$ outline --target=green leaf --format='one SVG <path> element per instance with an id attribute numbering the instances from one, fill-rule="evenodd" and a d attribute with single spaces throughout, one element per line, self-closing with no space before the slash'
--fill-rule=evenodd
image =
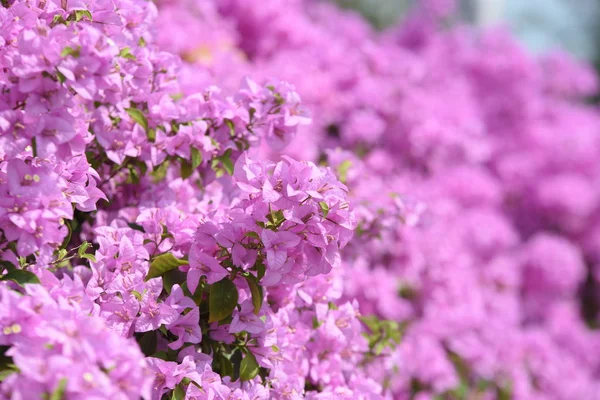
<path id="1" fill-rule="evenodd" d="M 258 283 L 257 279 L 253 275 L 249 274 L 244 276 L 249 286 L 252 296 L 252 301 L 254 308 L 254 314 L 258 315 L 262 306 L 263 300 L 263 289 Z"/>
<path id="2" fill-rule="evenodd" d="M 146 282 L 150 279 L 161 276 L 165 273 L 180 266 L 184 265 L 188 265 L 188 261 L 177 258 L 170 253 L 166 253 L 158 256 L 152 262 L 150 266 L 149 271 L 145 279 Z"/>
<path id="3" fill-rule="evenodd" d="M 80 51 L 81 47 L 79 45 L 77 48 L 73 48 L 69 46 L 66 46 L 61 52 L 61 57 L 64 57 L 71 56 L 75 58 L 81 57 L 80 56 Z"/>
<path id="4" fill-rule="evenodd" d="M 323 323 L 318 320 L 316 316 L 313 316 L 312 323 L 313 330 L 314 329 L 318 329 Z"/>
<path id="5" fill-rule="evenodd" d="M 197 167 L 201 165 L 203 158 L 202 159 L 202 154 L 199 150 L 195 148 L 191 148 L 191 161 L 192 169 L 196 169 Z"/>
<path id="6" fill-rule="evenodd" d="M 58 70 L 56 70 L 56 73 L 58 81 L 62 84 L 63 83 L 67 80 L 66 79 L 65 75 Z"/>
<path id="7" fill-rule="evenodd" d="M 160 359 L 166 361 L 170 361 L 167 352 L 162 351 L 158 352 L 157 352 L 150 356 L 152 357 Z"/>
<path id="8" fill-rule="evenodd" d="M 225 355 L 223 353 L 219 353 L 218 357 L 217 358 L 219 365 L 219 370 L 220 374 L 223 378 L 225 376 L 229 376 L 232 378 L 234 377 L 234 373 L 235 373 L 233 362 Z"/>
<path id="9" fill-rule="evenodd" d="M 418 294 L 417 290 L 409 285 L 402 283 L 398 291 L 398 295 L 402 298 L 409 300 L 413 300 L 417 298 Z"/>
<path id="10" fill-rule="evenodd" d="M 129 47 L 125 47 L 121 49 L 119 53 L 119 56 L 127 59 L 136 60 L 136 56 L 131 53 L 131 49 Z"/>
<path id="11" fill-rule="evenodd" d="M 37 157 L 38 154 L 37 149 L 37 139 L 38 138 L 34 137 L 31 139 L 32 155 L 35 157 Z"/>
<path id="12" fill-rule="evenodd" d="M 8 271 L 12 271 L 16 269 L 16 268 L 11 262 L 4 260 L 0 260 L 0 267 L 1 267 L 0 271 L 3 272 L 4 270 Z"/>
<path id="13" fill-rule="evenodd" d="M 132 164 L 128 164 L 127 167 L 129 174 L 127 177 L 127 183 L 136 185 L 139 184 L 140 180 L 140 174 L 137 168 Z"/>
<path id="14" fill-rule="evenodd" d="M 65 22 L 64 18 L 61 15 L 57 14 L 58 15 L 54 15 L 53 19 L 50 26 L 53 27 L 59 24 L 61 24 Z"/>
<path id="15" fill-rule="evenodd" d="M 143 127 L 144 131 L 148 132 L 148 128 L 149 128 L 147 119 L 143 113 L 139 109 L 135 108 L 127 108 L 125 109 L 131 118 L 137 123 L 141 126 Z"/>
<path id="16" fill-rule="evenodd" d="M 89 246 L 89 242 L 85 241 L 80 245 L 80 246 L 78 249 L 78 255 L 79 257 L 83 257 L 83 256 L 86 252 Z"/>
<path id="17" fill-rule="evenodd" d="M 275 211 L 271 210 L 267 217 L 268 220 L 273 227 L 278 228 L 285 220 L 284 213 L 283 215 L 283 210 L 279 210 Z"/>
<path id="18" fill-rule="evenodd" d="M 68 252 L 66 249 L 59 249 L 57 256 L 57 261 L 59 261 L 63 259 L 67 256 Z"/>
<path id="19" fill-rule="evenodd" d="M 67 235 L 64 239 L 60 247 L 62 249 L 66 249 L 68 245 L 70 242 L 72 234 L 72 227 L 70 223 L 68 222 L 65 223 L 65 224 L 68 230 Z"/>
<path id="20" fill-rule="evenodd" d="M 77 22 L 81 21 L 84 17 L 87 17 L 91 23 L 93 20 L 93 18 L 91 12 L 87 10 L 76 10 L 75 13 L 75 21 Z"/>
<path id="21" fill-rule="evenodd" d="M 163 289 L 170 295 L 172 288 L 175 284 L 179 284 L 181 287 L 186 281 L 186 273 L 182 272 L 177 269 L 173 269 L 162 275 Z"/>
<path id="22" fill-rule="evenodd" d="M 260 368 L 255 357 L 252 352 L 248 351 L 243 359 L 242 359 L 240 367 L 240 379 L 243 381 L 247 381 L 253 379 L 258 373 Z"/>
<path id="23" fill-rule="evenodd" d="M 131 290 L 131 293 L 135 296 L 138 301 L 142 301 L 143 297 L 143 296 L 140 292 L 135 290 Z"/>
<path id="24" fill-rule="evenodd" d="M 329 207 L 327 203 L 323 201 L 319 202 L 319 205 L 323 214 L 324 218 L 327 218 L 329 211 Z"/>
<path id="25" fill-rule="evenodd" d="M 209 323 L 216 322 L 226 318 L 230 316 L 237 305 L 238 299 L 238 292 L 234 283 L 227 278 L 225 278 L 220 281 L 213 283 L 210 288 L 209 311 Z"/>
<path id="26" fill-rule="evenodd" d="M 352 162 L 348 160 L 344 160 L 338 167 L 337 170 L 339 178 L 342 183 L 346 184 L 347 180 L 347 175 L 349 170 L 352 165 Z"/>
<path id="27" fill-rule="evenodd" d="M 223 155 L 216 157 L 211 161 L 211 165 L 212 169 L 216 172 L 217 177 L 223 176 L 224 172 L 230 175 L 233 175 L 234 165 L 231 159 L 232 149 L 227 149 Z"/>
<path id="28" fill-rule="evenodd" d="M 161 223 L 162 231 L 161 237 L 163 240 L 167 238 L 174 238 L 172 234 L 169 232 L 168 227 L 164 224 Z"/>
<path id="29" fill-rule="evenodd" d="M 154 330 L 149 332 L 147 332 L 140 334 L 136 334 L 136 339 L 139 345 L 141 350 L 146 357 L 151 356 L 156 352 L 158 340 L 157 338 L 157 334 Z"/>
<path id="30" fill-rule="evenodd" d="M 172 393 L 171 400 L 182 400 L 185 398 L 186 392 L 180 385 L 177 385 L 174 389 Z"/>
<path id="31" fill-rule="evenodd" d="M 190 177 L 193 174 L 194 170 L 191 163 L 184 159 L 181 159 L 180 168 L 180 174 L 182 179 L 186 179 Z"/>
<path id="32" fill-rule="evenodd" d="M 497 387 L 496 396 L 497 400 L 510 400 L 512 397 L 512 385 L 509 383 L 505 385 Z"/>
<path id="33" fill-rule="evenodd" d="M 223 156 L 220 157 L 223 166 L 229 175 L 233 175 L 234 167 L 234 165 L 230 157 L 233 150 L 229 149 L 228 149 Z"/>
<path id="34" fill-rule="evenodd" d="M 96 262 L 96 259 L 94 255 L 92 254 L 84 254 L 80 257 L 82 258 L 90 260 L 94 262 Z"/>
<path id="35" fill-rule="evenodd" d="M 247 237 L 253 238 L 257 240 L 260 240 L 260 236 L 256 232 L 252 231 L 247 231 L 244 236 Z"/>
<path id="36" fill-rule="evenodd" d="M 156 131 L 153 129 L 148 129 L 147 133 L 147 137 L 150 142 L 155 142 L 156 138 Z"/>
<path id="37" fill-rule="evenodd" d="M 452 390 L 451 389 L 451 394 L 452 394 L 454 398 L 467 400 L 468 398 L 469 391 L 469 387 L 468 383 L 463 381 L 459 385 L 459 386 Z"/>
<path id="38" fill-rule="evenodd" d="M 49 400 L 63 400 L 66 389 L 67 384 L 67 380 L 66 378 L 62 378 L 59 382 L 57 387 L 52 393 L 49 398 Z"/>
<path id="39" fill-rule="evenodd" d="M 231 137 L 235 137 L 235 126 L 233 122 L 229 119 L 224 119 L 225 124 L 229 127 Z"/>
<path id="40" fill-rule="evenodd" d="M 375 332 L 379 330 L 380 328 L 380 321 L 378 317 L 373 315 L 368 315 L 370 316 L 364 316 L 360 317 L 361 321 L 368 327 L 371 332 Z"/>
<path id="41" fill-rule="evenodd" d="M 143 233 L 146 233 L 144 228 L 140 225 L 135 223 L 128 223 L 128 225 L 131 229 L 139 231 Z"/>
<path id="42" fill-rule="evenodd" d="M 266 272 L 266 267 L 264 263 L 263 262 L 259 262 L 258 261 L 256 271 L 257 269 L 257 278 L 259 282 L 264 276 Z"/>
<path id="43" fill-rule="evenodd" d="M 10 280 L 22 286 L 26 284 L 39 284 L 40 282 L 38 277 L 34 273 L 20 269 L 15 269 L 0 277 L 0 281 L 6 281 Z"/>
<path id="44" fill-rule="evenodd" d="M 285 100 L 281 95 L 280 93 L 276 92 L 275 91 L 274 96 L 276 100 L 275 103 L 280 106 L 281 105 L 285 104 Z"/>
<path id="45" fill-rule="evenodd" d="M 152 172 L 149 174 L 151 175 L 153 179 L 153 183 L 158 183 L 163 180 L 166 176 L 168 169 L 169 165 L 169 161 L 167 160 L 155 167 L 154 168 Z"/>
<path id="46" fill-rule="evenodd" d="M 8 369 L 0 371 L 0 382 L 4 381 L 10 374 L 18 372 L 18 371 L 11 369 Z"/>

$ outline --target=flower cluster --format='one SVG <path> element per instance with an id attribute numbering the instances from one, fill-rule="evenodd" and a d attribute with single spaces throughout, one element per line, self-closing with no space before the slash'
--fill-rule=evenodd
<path id="1" fill-rule="evenodd" d="M 6 398 L 97 398 L 129 399 L 141 395 L 148 396 L 153 378 L 137 345 L 109 329 L 102 318 L 88 315 L 90 302 L 83 299 L 81 282 L 67 280 L 60 285 L 51 285 L 51 291 L 38 284 L 26 285 L 25 293 L 21 294 L 11 289 L 6 282 L 0 285 L 0 325 L 2 332 L 0 343 L 6 350 L 3 360 L 3 383 L 0 392 Z"/>
<path id="2" fill-rule="evenodd" d="M 0 4 L 0 387 L 0 398 L 230 399 L 593 399 L 598 394 L 600 334 L 600 188 L 600 113 L 584 99 L 597 93 L 595 73 L 560 53 L 532 59 L 502 30 L 476 33 L 452 23 L 453 0 L 422 0 L 401 25 L 376 32 L 362 17 L 328 2 L 308 0 L 165 0 L 41 1 L 9 0 Z"/>
<path id="3" fill-rule="evenodd" d="M 550 54 L 535 60 L 504 32 L 496 30 L 474 34 L 468 28 L 452 25 L 453 1 L 423 1 L 401 25 L 378 34 L 356 15 L 324 2 L 290 1 L 283 8 L 279 1 L 214 1 L 200 9 L 185 0 L 159 3 L 159 10 L 195 10 L 196 30 L 219 26 L 212 37 L 185 42 L 186 49 L 202 49 L 202 57 L 185 58 L 190 69 L 203 64 L 211 78 L 228 86 L 233 74 L 276 75 L 293 82 L 313 112 L 313 130 L 301 130 L 285 153 L 299 158 L 326 161 L 347 186 L 357 221 L 356 236 L 342 253 L 342 277 L 339 283 L 345 300 L 357 299 L 362 315 L 375 315 L 383 321 L 367 320 L 369 332 L 396 338 L 399 329 L 401 339 L 382 350 L 383 357 L 360 363 L 383 385 L 385 394 L 397 398 L 464 398 L 469 397 L 535 399 L 593 398 L 597 390 L 598 363 L 586 354 L 598 348 L 598 267 L 600 261 L 598 217 L 600 193 L 597 186 L 600 136 L 598 110 L 582 101 L 597 92 L 596 77 L 588 66 L 580 65 L 562 54 Z M 179 32 L 176 21 L 168 17 L 157 22 L 166 31 Z"/>
<path id="4" fill-rule="evenodd" d="M 253 161 L 241 156 L 236 164 L 234 178 L 237 185 L 243 194 L 225 215 L 215 215 L 211 222 L 202 223 L 196 234 L 196 240 L 190 251 L 190 270 L 187 283 L 191 291 L 196 289 L 200 276 L 206 275 L 209 284 L 225 277 L 231 271 L 223 268 L 221 259 L 230 260 L 230 267 L 236 270 L 246 271 L 256 266 L 259 279 L 264 286 L 283 284 L 290 285 L 303 281 L 308 276 L 323 274 L 340 265 L 340 247 L 344 247 L 351 237 L 354 227 L 353 215 L 346 200 L 346 190 L 330 170 L 322 171 L 312 163 L 298 162 L 287 157 L 277 163 L 266 161 Z M 219 224 L 214 223 L 222 218 Z"/>
<path id="5" fill-rule="evenodd" d="M 0 97 L 0 156 L 2 204 L 0 225 L 6 241 L 16 241 L 19 256 L 26 257 L 36 253 L 46 262 L 48 257 L 67 235 L 64 219 L 73 219 L 72 203 L 81 212 L 94 211 L 99 200 L 111 200 L 120 184 L 137 181 L 147 173 L 162 174 L 170 162 L 180 165 L 182 178 L 187 178 L 196 172 L 205 183 L 231 170 L 232 164 L 240 154 L 261 137 L 278 149 L 288 143 L 298 126 L 310 121 L 293 86 L 282 82 L 268 82 L 262 86 L 247 78 L 238 90 L 227 93 L 214 86 L 207 86 L 194 93 L 183 95 L 177 78 L 180 64 L 178 57 L 154 47 L 148 32 L 158 10 L 149 2 L 100 2 L 87 7 L 84 3 L 44 1 L 35 3 L 16 2 L 9 7 L 0 7 L 0 22 L 3 26 L 0 55 L 4 69 L 0 79 L 2 90 Z"/>
<path id="6" fill-rule="evenodd" d="M 271 387 L 286 393 L 279 367 L 291 371 L 296 360 L 283 354 L 284 307 L 292 311 L 297 285 L 340 266 L 340 251 L 351 238 L 355 219 L 346 200 L 347 191 L 330 170 L 288 158 L 276 163 L 251 160 L 245 153 L 262 141 L 275 151 L 285 148 L 300 127 L 311 120 L 292 84 L 261 77 L 262 85 L 242 74 L 235 78 L 243 84 L 215 86 L 213 79 L 188 85 L 191 75 L 206 73 L 202 68 L 190 69 L 177 55 L 160 49 L 153 32 L 158 10 L 152 3 L 131 0 L 90 3 L 55 1 L 1 3 L 0 58 L 4 67 L 0 76 L 0 206 L 2 365 L 3 395 L 10 398 L 46 397 L 51 398 L 206 398 L 232 396 L 239 398 L 268 398 Z M 355 304 L 343 321 L 353 326 L 344 345 L 358 350 L 345 367 L 347 371 L 360 356 L 361 328 Z M 308 371 L 295 372 L 293 392 L 303 397 Z M 337 385 L 351 385 L 345 375 L 337 374 Z M 374 382 L 365 392 L 381 390 Z M 307 315 L 310 331 L 316 331 Z"/>

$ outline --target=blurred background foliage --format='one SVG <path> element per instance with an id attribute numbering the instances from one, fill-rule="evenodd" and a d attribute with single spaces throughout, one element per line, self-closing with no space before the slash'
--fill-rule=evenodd
<path id="1" fill-rule="evenodd" d="M 509 29 L 532 51 L 538 53 L 561 49 L 569 52 L 578 58 L 590 61 L 600 65 L 600 0 L 459 0 L 459 18 L 476 26 L 486 26 L 503 25 Z M 362 13 L 378 28 L 384 28 L 403 18 L 410 9 L 418 0 L 335 0 L 344 7 L 352 8 Z"/>

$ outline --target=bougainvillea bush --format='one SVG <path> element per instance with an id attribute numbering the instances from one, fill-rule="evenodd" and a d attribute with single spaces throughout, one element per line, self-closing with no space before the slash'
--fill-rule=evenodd
<path id="1" fill-rule="evenodd" d="M 398 399 L 405 400 L 544 399 L 597 399 L 600 392 L 600 336 L 597 330 L 600 296 L 600 112 L 588 100 L 596 93 L 595 73 L 560 53 L 533 59 L 505 31 L 474 32 L 454 21 L 452 0 L 423 1 L 396 27 L 377 32 L 358 15 L 318 0 L 16 0 L 4 0 L 0 10 L 0 397 L 10 399 Z"/>

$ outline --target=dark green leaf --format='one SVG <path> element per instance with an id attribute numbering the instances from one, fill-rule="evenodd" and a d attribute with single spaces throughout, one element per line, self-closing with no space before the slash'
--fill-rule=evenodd
<path id="1" fill-rule="evenodd" d="M 237 305 L 238 299 L 238 292 L 234 283 L 227 278 L 225 278 L 220 281 L 213 283 L 210 290 L 209 311 L 209 323 L 219 321 L 230 316 Z"/>
<path id="2" fill-rule="evenodd" d="M 255 239 L 260 240 L 260 237 L 256 232 L 252 231 L 247 231 L 244 236 L 246 237 L 250 237 Z"/>
<path id="3" fill-rule="evenodd" d="M 512 397 L 512 388 L 510 383 L 503 386 L 498 386 L 496 396 L 497 400 L 510 400 Z"/>
<path id="4" fill-rule="evenodd" d="M 166 253 L 159 256 L 155 258 L 152 262 L 148 273 L 145 279 L 146 281 L 153 278 L 161 276 L 166 272 L 176 268 L 183 265 L 187 265 L 189 263 L 185 260 L 182 260 L 175 257 L 170 253 Z"/>
<path id="5" fill-rule="evenodd" d="M 278 228 L 285 220 L 284 213 L 283 215 L 283 210 L 279 210 L 275 211 L 271 210 L 271 211 L 267 216 L 268 221 L 276 228 Z"/>
<path id="6" fill-rule="evenodd" d="M 243 381 L 247 381 L 252 379 L 258 374 L 259 370 L 259 366 L 255 357 L 252 352 L 248 351 L 243 359 L 242 359 L 240 367 L 240 379 Z"/>
<path id="7" fill-rule="evenodd" d="M 223 156 L 220 157 L 223 166 L 229 175 L 233 175 L 234 167 L 233 161 L 232 161 L 230 157 L 231 157 L 232 149 L 228 149 Z"/>
<path id="8" fill-rule="evenodd" d="M 180 166 L 180 174 L 182 179 L 186 179 L 190 177 L 193 173 L 194 169 L 191 163 L 184 159 L 181 159 Z"/>
<path id="9" fill-rule="evenodd" d="M 216 157 L 211 161 L 211 167 L 216 173 L 217 177 L 222 176 L 225 172 L 230 175 L 234 174 L 233 173 L 234 165 L 231 159 L 232 149 L 227 149 L 225 153 L 222 156 Z"/>
<path id="10" fill-rule="evenodd" d="M 258 315 L 262 306 L 263 300 L 263 289 L 258 283 L 257 279 L 253 275 L 249 274 L 244 276 L 249 286 L 252 296 L 252 301 L 254 308 L 254 314 Z"/>
<path id="11" fill-rule="evenodd" d="M 192 147 L 191 152 L 191 161 L 192 169 L 195 169 L 202 164 L 202 153 L 197 149 Z"/>
<path id="12" fill-rule="evenodd" d="M 173 285 L 178 284 L 181 286 L 186 282 L 186 274 L 182 272 L 177 269 L 172 269 L 162 275 L 163 283 L 163 289 L 170 295 Z"/>
<path id="13" fill-rule="evenodd" d="M 166 361 L 170 361 L 167 352 L 162 351 L 158 352 L 157 352 L 150 356 L 152 357 L 160 359 Z"/>
<path id="14" fill-rule="evenodd" d="M 158 341 L 157 338 L 157 334 L 154 330 L 149 332 L 142 333 L 140 334 L 136 334 L 136 338 L 141 350 L 145 356 L 149 356 L 153 355 L 156 351 Z"/>
<path id="15" fill-rule="evenodd" d="M 38 153 L 37 152 L 37 139 L 38 138 L 34 137 L 31 139 L 32 155 L 35 157 L 37 157 Z"/>
<path id="16" fill-rule="evenodd" d="M 262 262 L 258 262 L 257 265 L 257 278 L 259 282 L 264 276 L 266 272 L 266 267 L 264 263 Z"/>
<path id="17" fill-rule="evenodd" d="M 171 400 L 182 400 L 185 398 L 186 392 L 180 385 L 177 385 L 174 389 L 172 393 Z"/>
<path id="18" fill-rule="evenodd" d="M 60 247 L 62 249 L 66 249 L 68 245 L 70 242 L 72 234 L 72 227 L 70 223 L 68 222 L 65 223 L 65 224 L 68 230 L 67 235 L 64 239 Z"/>
<path id="19" fill-rule="evenodd" d="M 139 231 L 143 233 L 146 233 L 144 228 L 140 225 L 135 223 L 128 223 L 128 226 L 132 229 Z"/>
<path id="20" fill-rule="evenodd" d="M 4 381 L 9 375 L 13 373 L 18 372 L 18 371 L 11 369 L 8 369 L 0 371 L 0 382 Z"/>
<path id="21" fill-rule="evenodd" d="M 16 265 L 15 267 L 11 262 L 4 260 L 0 260 L 0 267 L 1 267 L 0 271 L 2 272 L 6 270 L 7 271 L 12 271 L 16 269 Z"/>
<path id="22" fill-rule="evenodd" d="M 153 143 L 156 139 L 156 131 L 153 129 L 148 129 L 147 134 L 148 140 Z"/>
<path id="23" fill-rule="evenodd" d="M 58 70 L 56 70 L 56 73 L 58 81 L 62 84 L 63 83 L 67 80 L 66 79 L 65 75 Z"/>
<path id="24" fill-rule="evenodd" d="M 22 286 L 26 284 L 39 284 L 40 282 L 38 278 L 34 273 L 20 269 L 15 269 L 0 277 L 0 281 L 6 281 L 10 280 Z"/>
<path id="25" fill-rule="evenodd" d="M 313 316 L 312 323 L 313 330 L 314 329 L 318 329 L 322 324 L 323 323 L 319 321 L 316 316 Z"/>
<path id="26" fill-rule="evenodd" d="M 231 360 L 224 355 L 223 353 L 219 353 L 218 359 L 220 375 L 223 377 L 225 376 L 229 376 L 233 378 L 234 374 L 234 366 Z"/>

